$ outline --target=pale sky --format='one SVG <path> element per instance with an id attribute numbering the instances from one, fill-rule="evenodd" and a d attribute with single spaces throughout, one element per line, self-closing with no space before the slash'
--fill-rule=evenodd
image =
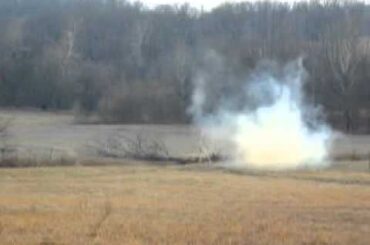
<path id="1" fill-rule="evenodd" d="M 206 10 L 210 10 L 218 6 L 223 3 L 227 2 L 231 2 L 235 3 L 239 2 L 243 2 L 243 0 L 193 0 L 143 0 L 139 1 L 141 2 L 148 6 L 149 7 L 154 7 L 158 5 L 167 4 L 179 4 L 188 3 L 193 7 L 199 8 L 203 7 L 205 11 Z M 280 0 L 280 2 L 293 2 L 297 0 L 295 0 Z M 253 0 L 253 2 L 257 1 L 259 0 Z"/>

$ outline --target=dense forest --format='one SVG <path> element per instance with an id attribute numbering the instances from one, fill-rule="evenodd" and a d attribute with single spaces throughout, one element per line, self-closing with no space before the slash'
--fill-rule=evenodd
<path id="1" fill-rule="evenodd" d="M 192 91 L 192 80 L 202 67 L 209 70 L 208 58 L 210 51 L 222 57 L 224 64 L 215 79 L 221 80 L 228 86 L 237 88 L 239 81 L 245 79 L 261 60 L 272 60 L 282 64 L 301 56 L 309 76 L 305 88 L 308 100 L 316 105 L 322 105 L 329 121 L 336 127 L 349 131 L 364 132 L 370 130 L 370 43 L 370 5 L 355 1 L 314 1 L 291 4 L 267 2 L 224 4 L 208 12 L 195 9 L 188 5 L 169 6 L 165 5 L 150 9 L 141 4 L 115 0 L 0 0 L 0 107 L 33 107 L 48 110 L 74 110 L 76 114 L 85 116 L 96 115 L 104 122 L 147 123 L 189 123 L 188 109 Z"/>

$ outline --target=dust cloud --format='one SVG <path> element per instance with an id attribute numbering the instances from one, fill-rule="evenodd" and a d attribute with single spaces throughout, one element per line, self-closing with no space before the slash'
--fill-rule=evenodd
<path id="1" fill-rule="evenodd" d="M 328 165 L 327 157 L 333 134 L 329 126 L 320 119 L 322 113 L 320 109 L 307 102 L 303 93 L 303 86 L 307 74 L 302 64 L 302 58 L 279 67 L 273 62 L 268 62 L 258 66 L 255 71 L 251 72 L 246 80 L 242 82 L 242 88 L 230 96 L 220 99 L 212 109 L 207 109 L 207 103 L 213 95 L 210 91 L 213 76 L 202 71 L 194 81 L 194 88 L 191 107 L 189 111 L 193 117 L 195 125 L 199 128 L 206 139 L 221 150 L 226 151 L 229 159 L 227 165 L 270 170 L 282 170 L 306 168 L 322 168 Z M 243 104 L 236 107 L 230 106 L 236 103 L 234 98 L 243 98 Z M 219 64 L 223 62 L 215 62 Z"/>

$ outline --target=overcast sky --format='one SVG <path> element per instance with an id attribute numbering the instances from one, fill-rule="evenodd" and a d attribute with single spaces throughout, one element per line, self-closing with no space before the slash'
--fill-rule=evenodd
<path id="1" fill-rule="evenodd" d="M 228 2 L 242 2 L 242 0 L 227 0 L 229 1 L 221 0 L 140 0 L 149 7 L 154 7 L 158 5 L 165 4 L 178 4 L 189 3 L 191 6 L 199 8 L 203 7 L 205 11 L 206 10 L 210 10 L 215 7 L 223 3 Z M 280 2 L 293 2 L 296 0 L 280 0 Z M 253 0 L 255 1 L 253 2 L 257 1 L 259 0 Z"/>

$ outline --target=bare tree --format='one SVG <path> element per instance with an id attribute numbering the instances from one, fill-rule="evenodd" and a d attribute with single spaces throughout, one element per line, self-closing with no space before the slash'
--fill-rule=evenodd
<path id="1" fill-rule="evenodd" d="M 349 132 L 354 129 L 353 118 L 356 114 L 355 105 L 356 100 L 355 95 L 356 87 L 359 83 L 359 67 L 366 59 L 370 53 L 370 49 L 369 42 L 360 37 L 358 27 L 355 20 L 359 21 L 357 16 L 349 16 L 347 13 L 343 22 L 336 24 L 329 29 L 324 40 L 324 51 L 330 70 L 333 75 L 334 80 L 331 82 L 333 91 L 337 94 L 338 100 L 342 108 L 346 131 Z"/>

